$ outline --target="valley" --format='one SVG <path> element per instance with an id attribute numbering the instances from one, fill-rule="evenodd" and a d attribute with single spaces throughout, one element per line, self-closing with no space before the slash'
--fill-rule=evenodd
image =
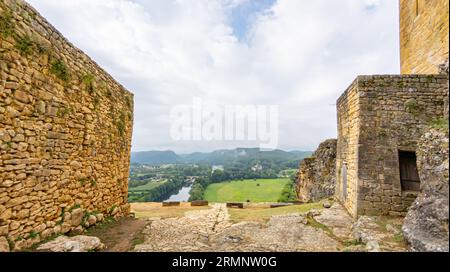
<path id="1" fill-rule="evenodd" d="M 281 202 L 296 201 L 293 183 L 299 162 L 312 153 L 307 151 L 300 151 L 288 152 L 280 150 L 268 151 L 263 151 L 253 148 L 248 149 L 238 148 L 233 150 L 222 150 L 209 153 L 194 153 L 186 155 L 179 155 L 170 151 L 159 151 L 139 152 L 132 154 L 128 198 L 130 202 L 188 201 L 199 200 L 205 200 L 213 202 Z"/>

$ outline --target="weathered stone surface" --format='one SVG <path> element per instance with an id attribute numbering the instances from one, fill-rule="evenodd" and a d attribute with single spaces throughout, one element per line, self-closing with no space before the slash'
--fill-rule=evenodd
<path id="1" fill-rule="evenodd" d="M 439 66 L 439 74 L 442 74 L 449 75 L 449 58 L 447 58 L 445 62 L 440 65 Z"/>
<path id="2" fill-rule="evenodd" d="M 94 225 L 97 221 L 97 217 L 94 215 L 89 215 L 88 219 L 87 217 L 87 223 L 88 221 L 89 225 Z"/>
<path id="3" fill-rule="evenodd" d="M 352 226 L 352 233 L 354 240 L 364 245 L 365 251 L 371 252 L 386 251 L 407 251 L 407 246 L 404 242 L 400 233 L 402 221 L 402 217 L 388 217 L 390 218 L 375 216 L 360 216 L 358 220 Z"/>
<path id="4" fill-rule="evenodd" d="M 37 250 L 57 252 L 86 252 L 96 250 L 100 250 L 105 247 L 103 243 L 101 243 L 100 239 L 96 237 L 79 235 L 79 236 L 70 237 L 64 236 L 59 236 L 54 240 L 43 244 L 38 247 Z"/>
<path id="5" fill-rule="evenodd" d="M 65 234 L 66 233 L 70 231 L 71 229 L 71 225 L 67 223 L 63 223 L 61 226 L 61 233 Z"/>
<path id="6" fill-rule="evenodd" d="M 9 227 L 10 226 L 6 224 L 2 226 L 0 226 L 0 236 L 4 236 L 8 234 Z"/>
<path id="7" fill-rule="evenodd" d="M 313 217 L 316 221 L 326 226 L 333 231 L 336 236 L 342 239 L 348 239 L 351 235 L 350 229 L 351 229 L 353 222 L 352 218 L 348 214 L 345 210 L 343 210 L 341 205 L 335 202 L 330 208 L 322 211 L 317 215 Z"/>
<path id="8" fill-rule="evenodd" d="M 9 244 L 6 238 L 1 236 L 0 237 L 0 252 L 8 252 L 10 251 Z"/>
<path id="9" fill-rule="evenodd" d="M 80 208 L 76 209 L 74 209 L 71 213 L 71 220 L 70 218 L 71 225 L 75 227 L 80 225 L 82 222 L 83 217 L 84 215 L 83 210 Z"/>
<path id="10" fill-rule="evenodd" d="M 402 74 L 433 74 L 437 73 L 437 66 L 443 62 L 448 57 L 449 37 L 449 22 L 448 18 L 449 2 L 445 0 L 429 2 L 424 5 L 415 1 L 407 0 L 400 0 L 400 40 L 401 70 Z"/>
<path id="11" fill-rule="evenodd" d="M 301 161 L 296 180 L 296 191 L 299 200 L 304 202 L 315 201 L 332 196 L 334 195 L 335 189 L 336 149 L 337 139 L 329 139 L 320 144 L 318 148 L 310 158 L 306 158 Z"/>
<path id="12" fill-rule="evenodd" d="M 103 221 L 104 217 L 104 215 L 100 213 L 99 213 L 95 215 L 97 219 L 98 223 L 99 222 Z"/>
<path id="13" fill-rule="evenodd" d="M 421 192 L 409 210 L 404 222 L 403 231 L 405 238 L 410 244 L 413 251 L 449 251 L 449 231 L 448 227 L 449 215 L 449 142 L 448 132 L 442 132 L 435 130 L 429 130 L 422 138 L 419 144 L 417 160 L 421 182 Z"/>

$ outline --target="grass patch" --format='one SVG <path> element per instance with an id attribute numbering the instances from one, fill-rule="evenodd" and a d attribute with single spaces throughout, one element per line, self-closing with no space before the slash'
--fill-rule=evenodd
<path id="1" fill-rule="evenodd" d="M 58 78 L 66 82 L 70 80 L 70 75 L 67 68 L 66 64 L 61 60 L 54 60 L 56 61 L 52 61 L 51 64 L 50 72 L 56 76 Z"/>
<path id="2" fill-rule="evenodd" d="M 341 243 L 346 247 L 355 246 L 361 245 L 364 245 L 364 243 L 362 243 L 362 242 L 355 239 L 351 240 L 346 240 Z"/>
<path id="3" fill-rule="evenodd" d="M 85 90 L 89 92 L 89 93 L 93 93 L 95 91 L 94 87 L 94 83 L 95 79 L 94 75 L 90 74 L 86 74 L 82 76 L 82 81 L 85 86 Z"/>
<path id="4" fill-rule="evenodd" d="M 430 123 L 431 127 L 437 130 L 447 133 L 449 132 L 449 118 L 443 117 L 439 118 L 437 118 L 431 121 Z"/>
<path id="5" fill-rule="evenodd" d="M 11 12 L 7 11 L 4 11 L 0 16 L 0 35 L 4 38 L 6 38 L 12 35 L 14 30 L 14 25 L 12 20 L 13 18 Z"/>
<path id="6" fill-rule="evenodd" d="M 71 212 L 76 209 L 81 208 L 81 205 L 80 204 L 76 204 L 70 208 L 69 211 L 70 212 Z"/>
<path id="7" fill-rule="evenodd" d="M 58 109 L 57 116 L 61 118 L 66 116 L 71 113 L 71 109 L 68 107 L 64 107 L 60 109 Z"/>
<path id="8" fill-rule="evenodd" d="M 136 218 L 147 218 L 154 217 L 167 218 L 180 217 L 184 216 L 186 212 L 198 210 L 209 209 L 211 208 L 208 206 L 198 206 L 194 207 L 190 206 L 190 203 L 180 203 L 180 206 L 170 207 L 162 207 L 162 203 L 150 202 L 145 203 L 130 203 L 131 207 L 131 211 L 135 213 Z"/>
<path id="9" fill-rule="evenodd" d="M 90 182 L 92 187 L 96 186 L 97 185 L 97 181 L 94 179 L 93 178 Z"/>
<path id="10" fill-rule="evenodd" d="M 277 202 L 280 198 L 286 185 L 292 182 L 287 178 L 282 178 L 280 179 L 260 179 L 236 180 L 225 182 L 210 184 L 206 189 L 204 193 L 204 199 L 213 202 L 246 202 L 248 199 L 251 202 Z"/>
<path id="11" fill-rule="evenodd" d="M 126 103 L 129 109 L 130 108 L 131 110 L 132 103 L 132 99 L 130 95 L 125 95 Z"/>
<path id="12" fill-rule="evenodd" d="M 423 112 L 423 109 L 414 98 L 413 98 L 406 100 L 405 104 L 404 104 L 407 111 L 408 112 L 415 116 L 416 116 Z"/>
<path id="13" fill-rule="evenodd" d="M 340 241 L 340 239 L 334 235 L 333 231 L 325 225 L 321 223 L 320 223 L 313 218 L 313 216 L 309 215 L 307 217 L 307 224 L 315 228 L 323 230 L 328 236 L 337 241 Z"/>
<path id="14" fill-rule="evenodd" d="M 258 207 L 248 207 L 244 209 L 228 209 L 230 216 L 230 220 L 234 222 L 251 221 L 265 222 L 269 220 L 271 216 L 276 215 L 281 215 L 295 213 L 304 213 L 309 211 L 313 209 L 323 209 L 323 202 L 317 202 L 315 203 L 309 203 L 298 205 L 294 205 L 283 207 L 276 208 Z"/>
<path id="15" fill-rule="evenodd" d="M 60 233 L 59 234 L 55 234 L 37 243 L 35 243 L 28 249 L 24 251 L 36 251 L 38 247 L 57 238 L 58 237 L 64 235 Z"/>
<path id="16" fill-rule="evenodd" d="M 30 36 L 27 35 L 22 38 L 19 39 L 16 44 L 16 48 L 20 51 L 25 55 L 29 55 L 32 54 L 35 44 L 33 40 L 32 40 Z"/>
<path id="17" fill-rule="evenodd" d="M 29 235 L 30 238 L 35 238 L 39 236 L 39 233 L 35 232 L 36 231 L 31 231 Z"/>
<path id="18" fill-rule="evenodd" d="M 165 180 L 157 181 L 151 181 L 143 185 L 142 185 L 135 187 L 129 188 L 129 191 L 135 192 L 140 191 L 146 191 L 151 190 L 157 187 L 158 187 L 168 181 L 167 180 L 166 178 Z"/>
<path id="19" fill-rule="evenodd" d="M 126 117 L 124 113 L 122 112 L 121 111 L 119 118 L 119 120 L 117 120 L 116 124 L 118 131 L 119 135 L 122 137 L 124 136 L 125 132 L 125 121 Z"/>
<path id="20" fill-rule="evenodd" d="M 393 240 L 397 243 L 402 244 L 406 244 L 406 241 L 402 233 L 397 233 L 399 234 L 395 234 L 393 238 Z"/>
<path id="21" fill-rule="evenodd" d="M 140 232 L 135 235 L 132 240 L 132 242 L 131 240 L 133 246 L 135 246 L 141 244 L 145 242 L 145 236 L 141 230 Z"/>
<path id="22" fill-rule="evenodd" d="M 88 182 L 87 178 L 80 178 L 79 181 L 82 187 L 83 186 L 87 183 L 87 180 Z"/>
<path id="23" fill-rule="evenodd" d="M 100 98 L 97 96 L 95 96 L 93 100 L 93 104 L 95 109 L 99 109 L 98 108 L 100 104 Z"/>
<path id="24" fill-rule="evenodd" d="M 110 216 L 106 217 L 105 217 L 103 221 L 99 224 L 97 224 L 92 227 L 85 230 L 85 234 L 87 235 L 91 235 L 94 233 L 101 231 L 103 231 L 115 226 L 117 224 L 117 220 Z"/>

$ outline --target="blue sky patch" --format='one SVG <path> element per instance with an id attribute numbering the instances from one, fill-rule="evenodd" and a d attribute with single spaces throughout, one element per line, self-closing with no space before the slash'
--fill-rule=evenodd
<path id="1" fill-rule="evenodd" d="M 245 2 L 238 6 L 232 9 L 230 16 L 230 23 L 233 30 L 233 34 L 237 37 L 239 41 L 245 40 L 246 35 L 248 31 L 256 17 L 267 9 L 271 7 L 277 0 L 251 0 Z"/>

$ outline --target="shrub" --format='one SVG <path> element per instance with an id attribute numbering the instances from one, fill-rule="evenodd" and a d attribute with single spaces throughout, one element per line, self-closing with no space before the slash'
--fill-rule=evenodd
<path id="1" fill-rule="evenodd" d="M 119 117 L 119 119 L 116 124 L 118 129 L 119 135 L 123 137 L 125 132 L 125 119 L 126 117 L 124 113 L 122 112 Z"/>
<path id="2" fill-rule="evenodd" d="M 52 73 L 60 79 L 64 81 L 68 81 L 70 80 L 70 76 L 65 63 L 61 60 L 56 60 L 51 63 L 51 67 L 50 72 Z"/>
<path id="3" fill-rule="evenodd" d="M 0 36 L 2 36 L 4 38 L 11 36 L 13 34 L 14 26 L 12 20 L 12 15 L 10 12 L 4 11 L 0 16 Z"/>
<path id="4" fill-rule="evenodd" d="M 95 110 L 96 109 L 97 109 L 100 104 L 100 98 L 97 96 L 95 96 L 93 102 Z"/>
<path id="5" fill-rule="evenodd" d="M 423 109 L 418 103 L 415 99 L 411 98 L 405 102 L 405 106 L 406 110 L 415 116 L 416 116 L 422 112 L 423 110 Z"/>
<path id="6" fill-rule="evenodd" d="M 70 114 L 71 110 L 70 108 L 66 107 L 63 108 L 58 110 L 57 115 L 59 117 L 64 117 L 69 114 Z"/>
<path id="7" fill-rule="evenodd" d="M 39 234 L 37 232 L 33 231 L 31 231 L 30 234 L 30 238 L 34 238 L 38 237 Z"/>
<path id="8" fill-rule="evenodd" d="M 30 36 L 26 35 L 25 37 L 19 39 L 16 45 L 16 48 L 20 50 L 23 54 L 28 55 L 32 53 L 35 45 L 34 41 L 32 40 Z"/>
<path id="9" fill-rule="evenodd" d="M 127 106 L 130 108 L 131 108 L 132 104 L 132 99 L 130 95 L 126 95 L 125 97 Z"/>
<path id="10" fill-rule="evenodd" d="M 447 133 L 449 132 L 449 118 L 441 117 L 443 118 L 438 118 L 431 121 L 431 127 L 437 130 Z"/>
<path id="11" fill-rule="evenodd" d="M 86 178 L 80 178 L 79 181 L 82 186 L 86 184 L 87 180 Z"/>
<path id="12" fill-rule="evenodd" d="M 88 74 L 83 75 L 82 80 L 82 81 L 85 86 L 85 90 L 89 92 L 89 93 L 93 93 L 95 91 L 94 88 L 94 83 L 95 79 L 94 75 L 88 73 Z"/>

